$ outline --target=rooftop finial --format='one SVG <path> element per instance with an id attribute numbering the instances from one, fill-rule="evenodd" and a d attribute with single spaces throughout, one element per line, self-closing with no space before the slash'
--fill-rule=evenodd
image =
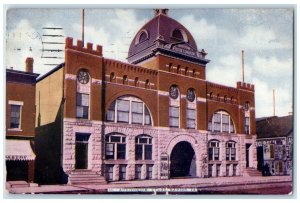
<path id="1" fill-rule="evenodd" d="M 170 9 L 154 9 L 154 15 L 156 16 L 161 14 L 168 15 L 168 10 Z"/>

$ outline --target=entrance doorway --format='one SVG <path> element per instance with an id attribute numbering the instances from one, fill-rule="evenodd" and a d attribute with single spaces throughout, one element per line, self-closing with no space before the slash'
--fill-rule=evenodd
<path id="1" fill-rule="evenodd" d="M 248 169 L 250 161 L 250 156 L 249 158 L 250 154 L 250 152 L 249 154 L 250 150 L 251 144 L 246 144 L 246 166 Z"/>
<path id="2" fill-rule="evenodd" d="M 170 177 L 175 177 L 192 176 L 196 176 L 196 175 L 195 153 L 190 143 L 185 141 L 181 142 L 177 143 L 174 147 L 171 153 L 170 162 L 171 160 L 170 171 Z"/>
<path id="3" fill-rule="evenodd" d="M 91 134 L 77 133 L 76 134 L 76 139 L 75 156 L 75 169 L 87 169 L 88 167 L 88 143 L 90 135 Z"/>

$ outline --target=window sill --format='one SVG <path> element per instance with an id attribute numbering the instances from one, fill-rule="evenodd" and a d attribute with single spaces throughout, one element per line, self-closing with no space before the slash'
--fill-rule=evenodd
<path id="1" fill-rule="evenodd" d="M 10 131 L 21 132 L 23 131 L 23 130 L 19 128 L 11 128 L 6 130 Z"/>

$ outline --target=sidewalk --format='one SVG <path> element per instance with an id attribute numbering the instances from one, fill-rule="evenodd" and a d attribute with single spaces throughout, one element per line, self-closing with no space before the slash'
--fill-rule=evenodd
<path id="1" fill-rule="evenodd" d="M 108 189 L 133 188 L 199 188 L 197 189 L 206 188 L 210 188 L 224 186 L 248 185 L 262 183 L 260 184 L 266 183 L 270 184 L 286 182 L 292 182 L 292 177 L 288 176 L 271 176 L 267 177 L 227 177 L 205 178 L 183 178 L 164 180 L 150 180 L 111 182 L 107 184 L 101 185 L 44 185 L 27 187 L 9 188 L 9 193 L 14 194 L 33 194 L 46 193 L 50 194 L 63 193 L 79 194 L 96 193 L 102 194 L 107 192 Z"/>

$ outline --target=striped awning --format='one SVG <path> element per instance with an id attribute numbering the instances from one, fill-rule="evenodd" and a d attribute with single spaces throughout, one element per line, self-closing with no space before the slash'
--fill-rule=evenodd
<path id="1" fill-rule="evenodd" d="M 6 140 L 6 160 L 11 161 L 27 161 L 34 160 L 36 156 L 33 151 L 30 145 L 30 141 L 28 140 Z"/>

